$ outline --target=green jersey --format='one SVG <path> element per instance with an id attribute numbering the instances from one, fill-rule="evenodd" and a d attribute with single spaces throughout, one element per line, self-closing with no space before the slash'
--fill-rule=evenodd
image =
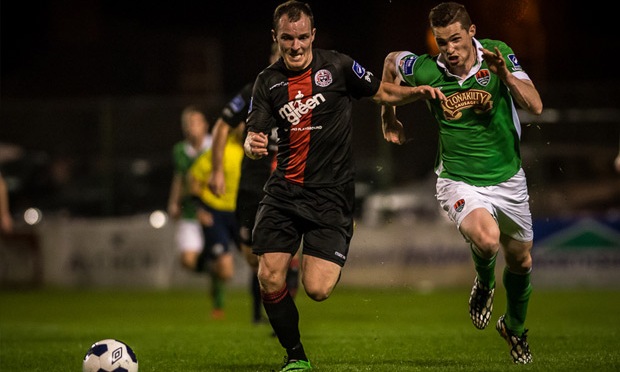
<path id="1" fill-rule="evenodd" d="M 481 46 L 492 51 L 497 47 L 505 58 L 506 64 L 510 72 L 520 79 L 529 79 L 528 75 L 523 71 L 510 47 L 501 41 L 484 39 L 479 41 L 474 39 L 477 61 L 464 80 L 450 73 L 440 57 L 424 54 L 419 56 L 410 52 L 404 52 L 399 55 L 396 62 L 402 80 L 412 86 L 427 85 L 440 88 L 447 98 L 446 103 L 435 100 L 427 100 L 429 108 L 439 125 L 439 141 L 438 152 L 435 164 L 435 170 L 439 177 L 460 181 L 476 186 L 486 186 L 495 185 L 507 180 L 517 173 L 521 166 L 520 143 L 521 128 L 515 105 L 508 88 L 496 75 L 491 73 L 479 50 Z"/>
<path id="2" fill-rule="evenodd" d="M 189 170 L 196 159 L 210 148 L 212 143 L 212 139 L 211 135 L 206 135 L 199 151 L 196 151 L 186 140 L 177 142 L 173 147 L 172 153 L 174 170 L 175 173 L 182 175 L 183 183 L 183 197 L 181 205 L 182 211 L 182 218 L 187 219 L 196 219 L 196 210 L 189 193 L 187 181 L 187 175 Z"/>

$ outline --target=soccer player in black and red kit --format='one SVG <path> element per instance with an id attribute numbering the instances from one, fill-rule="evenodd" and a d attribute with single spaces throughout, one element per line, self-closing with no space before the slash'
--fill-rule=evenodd
<path id="1" fill-rule="evenodd" d="M 263 186 L 269 177 L 275 165 L 275 156 L 277 148 L 277 134 L 274 129 L 269 137 L 269 155 L 255 161 L 247 157 L 243 159 L 241 167 L 241 175 L 237 197 L 236 210 L 236 215 L 239 228 L 240 244 L 243 255 L 252 269 L 251 285 L 252 305 L 252 319 L 255 324 L 261 323 L 264 319 L 262 301 L 260 296 L 259 285 L 257 276 L 258 262 L 257 256 L 252 252 L 252 233 L 259 202 L 263 196 Z M 253 82 L 245 85 L 224 107 L 213 128 L 212 135 L 213 139 L 212 152 L 212 170 L 209 182 L 210 189 L 217 197 L 226 194 L 223 156 L 227 138 L 230 132 L 240 125 L 245 125 L 253 86 Z M 287 274 L 287 286 L 294 298 L 298 288 L 299 261 L 296 255 L 291 262 Z M 279 57 L 279 52 L 276 44 L 273 43 L 271 50 L 269 63 L 274 63 Z"/>
<path id="2" fill-rule="evenodd" d="M 286 349 L 287 355 L 282 371 L 308 370 L 312 368 L 302 345 L 299 328 L 299 313 L 286 285 L 286 274 L 289 262 L 302 245 L 301 280 L 306 294 L 315 301 L 327 300 L 337 283 L 346 260 L 353 231 L 354 196 L 354 172 L 352 154 L 352 100 L 370 96 L 378 104 L 400 105 L 422 99 L 446 99 L 439 90 L 428 86 L 406 87 L 383 82 L 349 56 L 338 52 L 311 48 L 316 31 L 312 12 L 308 4 L 293 0 L 281 4 L 274 10 L 272 36 L 279 47 L 281 58 L 259 74 L 253 88 L 252 100 L 246 124 L 248 132 L 244 145 L 246 155 L 253 160 L 268 155 L 268 137 L 273 127 L 277 128 L 278 137 L 277 166 L 264 187 L 265 195 L 260 204 L 253 234 L 253 251 L 259 258 L 258 276 L 264 308 L 281 345 Z"/>

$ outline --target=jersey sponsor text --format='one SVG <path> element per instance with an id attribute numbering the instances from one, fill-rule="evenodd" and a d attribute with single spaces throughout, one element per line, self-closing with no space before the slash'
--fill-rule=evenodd
<path id="1" fill-rule="evenodd" d="M 298 100 L 290 101 L 286 104 L 280 108 L 279 112 L 280 116 L 288 121 L 293 125 L 299 124 L 302 116 L 308 113 L 318 106 L 322 103 L 326 101 L 325 97 L 320 93 L 318 93 L 304 101 Z"/>

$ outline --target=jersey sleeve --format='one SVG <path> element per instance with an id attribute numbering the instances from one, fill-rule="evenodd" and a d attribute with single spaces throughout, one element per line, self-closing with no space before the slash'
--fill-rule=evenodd
<path id="1" fill-rule="evenodd" d="M 271 105 L 269 97 L 269 91 L 268 82 L 264 79 L 265 71 L 263 71 L 257 78 L 253 86 L 249 107 L 248 116 L 246 121 L 247 131 L 250 132 L 261 132 L 266 134 L 270 133 L 273 120 L 272 121 Z"/>
<path id="2" fill-rule="evenodd" d="M 222 118 L 230 127 L 235 128 L 246 119 L 250 103 L 253 83 L 248 83 L 226 104 L 222 110 L 220 115 Z"/>
<path id="3" fill-rule="evenodd" d="M 348 55 L 340 53 L 338 55 L 343 75 L 346 77 L 347 87 L 350 94 L 353 98 L 358 99 L 364 97 L 370 97 L 376 94 L 380 86 L 381 80 L 355 60 Z"/>
<path id="4" fill-rule="evenodd" d="M 418 55 L 415 54 L 409 51 L 403 51 L 396 57 L 395 62 L 395 70 L 400 76 L 401 80 L 412 86 L 416 86 L 414 71 L 415 62 L 418 60 Z"/>
<path id="5" fill-rule="evenodd" d="M 498 48 L 504 57 L 508 69 L 516 78 L 523 80 L 531 80 L 527 73 L 523 69 L 518 60 L 514 52 L 506 43 L 499 41 L 497 45 Z"/>

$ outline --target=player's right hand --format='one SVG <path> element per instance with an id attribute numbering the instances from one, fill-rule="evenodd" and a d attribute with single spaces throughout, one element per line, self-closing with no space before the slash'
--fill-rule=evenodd
<path id="1" fill-rule="evenodd" d="M 252 159 L 258 159 L 264 156 L 268 155 L 268 137 L 265 133 L 257 132 L 248 132 L 246 139 L 244 143 L 244 151 L 247 156 Z"/>
<path id="2" fill-rule="evenodd" d="M 437 99 L 441 101 L 446 101 L 446 97 L 439 87 L 434 87 L 427 85 L 421 85 L 416 87 L 417 92 L 425 99 Z"/>

